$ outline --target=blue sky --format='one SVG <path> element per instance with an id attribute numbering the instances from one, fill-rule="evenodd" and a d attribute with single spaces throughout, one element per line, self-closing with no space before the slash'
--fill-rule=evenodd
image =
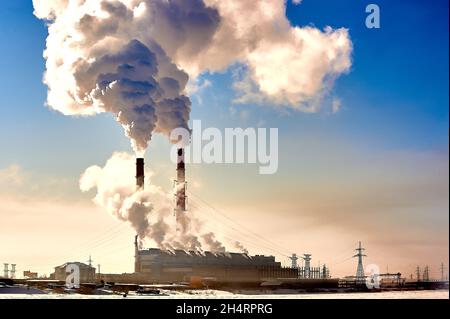
<path id="1" fill-rule="evenodd" d="M 448 1 L 378 1 L 381 11 L 381 29 L 367 29 L 364 24 L 366 3 L 362 1 L 305 1 L 299 6 L 288 5 L 287 15 L 293 25 L 313 25 L 320 28 L 327 26 L 349 28 L 354 47 L 352 71 L 348 74 L 339 78 L 331 95 L 339 97 L 343 104 L 343 110 L 337 115 L 314 114 L 310 115 L 291 111 L 287 116 L 270 107 L 248 106 L 237 105 L 235 109 L 251 111 L 254 121 L 262 119 L 286 132 L 316 131 L 337 138 L 370 144 L 382 148 L 431 149 L 445 148 L 448 143 L 448 29 Z M 42 170 L 49 161 L 48 152 L 63 155 L 55 150 L 61 150 L 71 157 L 79 150 L 128 148 L 119 128 L 108 115 L 85 119 L 66 118 L 44 107 L 46 89 L 41 80 L 44 69 L 42 54 L 45 45 L 46 29 L 42 22 L 33 17 L 31 1 L 20 0 L 3 4 L 0 13 L 0 30 L 3 40 L 0 46 L 2 57 L 0 64 L 4 75 L 0 80 L 2 91 L 0 101 L 3 112 L 0 141 L 3 150 L 7 150 L 0 160 L 2 166 L 14 162 L 29 166 L 39 166 Z M 211 112 L 211 106 L 196 107 L 194 102 L 193 118 L 210 119 L 212 123 L 219 112 L 226 113 L 231 104 L 232 93 L 230 73 L 209 76 L 213 86 L 205 95 L 204 100 L 213 95 L 219 98 L 220 105 Z M 67 140 L 59 139 L 60 134 L 67 135 Z M 236 120 L 230 117 L 230 124 Z M 71 147 L 65 147 L 68 140 Z"/>
<path id="2" fill-rule="evenodd" d="M 398 223 L 410 217 L 411 228 L 398 235 L 395 228 L 386 228 L 399 243 L 405 241 L 413 230 L 418 240 L 434 233 L 437 237 L 429 240 L 429 246 L 438 246 L 440 258 L 448 258 L 448 196 L 440 193 L 443 188 L 439 177 L 449 173 L 443 167 L 448 166 L 449 84 L 448 1 L 379 0 L 373 1 L 351 0 L 332 1 L 320 0 L 304 0 L 298 7 L 288 3 L 287 16 L 293 25 L 313 25 L 321 29 L 327 26 L 348 28 L 354 46 L 351 71 L 337 79 L 334 88 L 322 102 L 326 106 L 323 111 L 313 114 L 282 110 L 272 105 L 233 105 L 232 71 L 202 75 L 213 84 L 193 97 L 192 119 L 202 119 L 204 126 L 229 127 L 251 127 L 262 123 L 267 127 L 278 127 L 280 131 L 280 168 L 278 176 L 264 177 L 256 175 L 256 168 L 193 167 L 189 174 L 214 185 L 197 191 L 219 206 L 235 210 L 237 214 L 250 206 L 248 214 L 242 215 L 242 222 L 251 224 L 258 206 L 253 204 L 261 198 L 286 205 L 275 212 L 288 219 L 299 214 L 293 203 L 302 191 L 304 197 L 317 198 L 321 205 L 305 204 L 305 221 L 323 226 L 317 235 L 330 230 L 325 222 L 330 216 L 328 212 L 321 214 L 322 206 L 347 199 L 354 205 L 355 215 L 339 215 L 343 223 L 352 223 L 358 209 L 367 208 L 368 213 L 353 223 L 362 229 L 353 235 L 364 237 L 370 227 L 362 222 L 391 214 Z M 67 179 L 66 190 L 60 185 L 52 185 L 61 192 L 88 199 L 87 195 L 78 195 L 78 176 L 90 165 L 104 163 L 114 151 L 131 151 L 131 147 L 121 128 L 109 114 L 86 118 L 66 117 L 44 106 L 47 90 L 42 81 L 45 64 L 42 54 L 44 49 L 47 30 L 43 22 L 34 17 L 31 1 L 17 0 L 2 3 L 0 11 L 0 66 L 2 73 L 0 80 L 0 150 L 0 171 L 13 164 L 19 165 L 24 171 L 44 179 L 48 176 Z M 381 29 L 366 29 L 365 24 L 365 6 L 372 1 L 381 7 Z M 149 153 L 155 166 L 168 164 L 163 151 L 169 146 L 162 137 L 153 140 Z M 370 195 L 379 192 L 384 184 L 391 193 L 398 192 L 401 203 L 392 203 L 388 193 L 381 207 L 370 201 Z M 427 188 L 440 196 L 427 193 L 415 207 L 404 204 Z M 328 111 L 333 97 L 342 100 L 342 109 L 335 115 Z M 283 246 L 291 242 L 297 230 L 289 229 L 278 240 Z M 414 241 L 408 248 L 413 253 L 424 253 L 428 246 L 418 247 Z M 375 235 L 368 236 L 375 247 L 382 247 L 384 241 Z M 336 233 L 346 237 L 349 233 L 338 221 Z M 268 203 L 261 219 L 273 213 Z M 406 258 L 397 260 L 398 266 L 412 261 Z M 337 211 L 348 209 L 348 203 L 341 203 Z M 364 187 L 365 193 L 349 196 Z M 249 185 L 255 181 L 260 186 L 254 189 Z M 397 250 L 406 248 L 400 243 Z"/>

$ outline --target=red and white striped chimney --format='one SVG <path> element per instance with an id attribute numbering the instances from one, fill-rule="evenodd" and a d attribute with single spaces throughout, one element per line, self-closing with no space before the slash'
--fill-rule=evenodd
<path id="1" fill-rule="evenodd" d="M 186 211 L 186 185 L 185 166 L 184 149 L 178 149 L 177 170 L 177 177 L 176 184 L 177 188 L 176 197 L 176 214 L 182 213 Z"/>

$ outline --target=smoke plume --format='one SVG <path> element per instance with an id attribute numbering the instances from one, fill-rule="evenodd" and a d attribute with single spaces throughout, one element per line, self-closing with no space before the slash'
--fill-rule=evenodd
<path id="1" fill-rule="evenodd" d="M 323 31 L 310 26 L 304 27 L 292 26 L 286 17 L 286 4 L 284 0 L 226 0 L 33 0 L 36 17 L 47 21 L 49 33 L 45 52 L 46 70 L 44 80 L 48 87 L 47 105 L 67 115 L 90 115 L 103 112 L 113 113 L 130 138 L 135 151 L 141 153 L 145 150 L 154 132 L 168 133 L 175 127 L 187 127 L 191 102 L 185 94 L 189 76 L 193 80 L 204 72 L 222 71 L 234 65 L 241 65 L 243 72 L 236 80 L 237 102 L 266 101 L 304 111 L 317 111 L 317 103 L 309 103 L 329 90 L 335 78 L 349 70 L 352 46 L 347 29 L 332 30 L 329 26 Z"/>
<path id="2" fill-rule="evenodd" d="M 174 128 L 188 128 L 191 104 L 187 94 L 189 79 L 193 84 L 200 74 L 236 69 L 234 87 L 237 93 L 235 103 L 267 102 L 301 111 L 313 112 L 319 110 L 317 100 L 330 89 L 335 79 L 350 69 L 352 45 L 347 29 L 336 29 L 292 26 L 286 16 L 286 0 L 279 0 L 33 0 L 35 16 L 46 21 L 48 29 L 45 53 L 46 67 L 44 81 L 48 88 L 47 105 L 67 115 L 86 116 L 106 112 L 113 114 L 124 130 L 137 154 L 143 155 L 154 133 L 169 135 Z M 176 225 L 171 225 L 173 210 L 173 194 L 167 194 L 146 180 L 145 190 L 135 191 L 134 162 L 129 154 L 117 153 L 103 167 L 93 166 L 87 169 L 80 180 L 80 186 L 83 191 L 97 189 L 94 201 L 113 215 L 131 224 L 141 239 L 150 238 L 162 248 L 173 249 L 177 248 L 199 250 L 204 246 L 214 251 L 223 251 L 224 247 L 212 232 L 201 232 L 201 222 L 184 213 Z"/>
<path id="3" fill-rule="evenodd" d="M 80 179 L 80 189 L 85 192 L 93 189 L 97 191 L 94 200 L 95 204 L 103 208 L 111 214 L 121 220 L 129 223 L 137 233 L 141 241 L 148 239 L 152 240 L 159 248 L 171 250 L 178 249 L 200 251 L 208 250 L 214 252 L 225 252 L 225 247 L 211 232 L 203 231 L 203 223 L 196 217 L 194 211 L 180 214 L 177 221 L 174 216 L 174 194 L 168 193 L 150 183 L 151 172 L 146 171 L 145 189 L 136 191 L 136 182 L 134 178 L 135 158 L 131 154 L 123 153 L 114 153 L 112 157 L 107 161 L 104 167 L 92 166 L 85 170 Z"/>
<path id="4" fill-rule="evenodd" d="M 248 251 L 243 244 L 238 241 L 236 241 L 234 245 L 236 249 L 244 254 L 248 255 L 249 253 Z"/>

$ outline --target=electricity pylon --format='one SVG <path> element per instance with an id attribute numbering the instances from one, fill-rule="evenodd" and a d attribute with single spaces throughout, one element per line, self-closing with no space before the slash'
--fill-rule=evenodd
<path id="1" fill-rule="evenodd" d="M 354 251 L 357 251 L 357 254 L 353 256 L 353 258 L 357 257 L 358 259 L 358 263 L 356 275 L 356 280 L 358 284 L 363 284 L 365 281 L 365 275 L 363 265 L 363 257 L 368 257 L 363 252 L 365 249 L 361 247 L 361 242 L 359 242 L 359 247 Z"/>

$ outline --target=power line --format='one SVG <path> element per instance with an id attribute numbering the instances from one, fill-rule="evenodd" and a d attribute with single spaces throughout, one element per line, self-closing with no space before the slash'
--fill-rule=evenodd
<path id="1" fill-rule="evenodd" d="M 232 219 L 222 212 L 198 196 L 199 195 L 193 194 L 190 190 L 189 192 L 190 194 L 195 197 L 202 202 L 207 206 L 228 220 L 238 226 L 245 230 L 257 238 L 261 240 L 274 247 L 279 247 L 276 249 L 278 249 L 285 252 L 281 255 L 288 257 L 289 253 L 284 250 L 285 248 L 273 242 L 266 239 L 260 235 L 254 232 L 248 228 Z"/>
<path id="2" fill-rule="evenodd" d="M 253 244 L 254 247 L 259 247 L 259 248 L 263 247 L 268 250 L 269 250 L 283 256 L 287 256 L 283 251 L 282 253 L 279 249 L 275 249 L 275 248 L 264 243 L 258 238 L 251 237 L 247 234 L 233 226 L 228 224 L 227 223 L 223 221 L 218 219 L 216 216 L 206 213 L 205 216 L 209 218 L 214 218 L 218 221 L 221 222 L 220 226 L 225 226 L 247 238 L 252 241 L 259 241 L 260 246 L 256 246 Z M 190 204 L 198 210 L 199 213 L 203 214 L 202 212 L 202 208 L 196 204 L 201 204 L 194 200 L 194 205 Z M 227 220 L 231 220 L 228 217 Z M 235 223 L 233 223 L 237 225 L 239 224 Z M 244 242 L 243 240 L 240 241 Z M 191 201 L 193 201 L 192 198 Z"/>
<path id="3" fill-rule="evenodd" d="M 356 243 L 352 243 L 351 246 L 347 246 L 344 250 L 341 251 L 337 254 L 330 260 L 332 262 L 339 259 L 339 260 L 341 259 L 340 257 L 344 255 L 348 255 L 347 256 L 352 254 L 354 250 L 353 246 L 354 247 Z M 334 262 L 334 264 L 338 263 L 339 262 Z M 348 258 L 351 259 L 352 257 Z"/>
<path id="4" fill-rule="evenodd" d="M 280 251 L 268 246 L 263 244 L 264 245 L 259 244 L 262 246 L 255 245 L 255 239 L 251 237 L 245 233 L 234 227 L 225 223 L 221 220 L 216 217 L 216 216 L 206 213 L 204 214 L 199 206 L 195 205 L 193 205 L 197 210 L 200 214 L 204 215 L 209 218 L 211 217 L 215 219 L 219 222 L 220 222 L 220 226 L 224 226 L 229 228 L 230 229 L 247 238 L 252 241 L 252 246 L 259 248 L 264 247 L 264 248 L 277 253 L 278 254 L 280 254 L 285 255 L 282 253 L 280 253 Z M 244 242 L 246 241 L 239 238 L 240 241 Z M 233 240 L 235 240 L 234 237 Z M 250 242 L 245 242 L 248 243 Z"/>
<path id="5" fill-rule="evenodd" d="M 281 250 L 284 251 L 284 247 L 282 247 L 279 245 L 264 238 L 260 235 L 254 232 L 248 228 L 229 217 L 224 213 L 219 210 L 198 196 L 190 192 L 190 194 L 194 196 L 203 203 L 210 208 L 225 218 L 239 227 L 246 230 L 248 232 L 254 236 L 267 243 L 272 246 L 276 247 Z"/>
<path id="6" fill-rule="evenodd" d="M 348 257 L 343 260 L 336 262 L 327 264 L 330 266 L 333 266 L 341 264 L 345 262 L 353 259 L 353 256 L 349 257 Z"/>
<path id="7" fill-rule="evenodd" d="M 60 254 L 62 257 L 66 258 L 75 256 L 77 252 L 81 252 L 81 250 L 86 250 L 96 248 L 117 237 L 117 234 L 121 233 L 126 229 L 121 229 L 127 224 L 121 223 L 109 228 L 104 232 L 80 244 L 76 244 L 64 249 Z M 44 270 L 47 271 L 49 267 L 48 264 L 55 264 L 60 261 L 61 257 L 57 257 L 51 261 L 46 263 L 46 265 L 37 265 L 27 264 L 22 266 L 27 266 L 32 269 L 40 271 Z"/>
<path id="8" fill-rule="evenodd" d="M 263 248 L 266 250 L 268 250 L 284 256 L 284 254 L 278 250 L 276 250 L 266 245 L 262 245 L 260 242 L 260 245 L 254 243 L 254 239 L 230 225 L 224 224 L 220 224 L 221 226 L 225 226 L 245 237 L 252 241 L 250 242 L 239 237 L 239 241 L 243 243 L 247 244 L 260 249 Z M 193 206 L 191 203 L 191 206 L 197 209 L 196 213 L 197 212 L 207 217 L 212 217 L 216 219 L 217 221 L 222 222 L 214 216 L 210 214 L 204 212 L 203 213 L 201 208 L 195 204 Z M 225 233 L 231 236 L 233 236 L 234 235 L 229 232 L 225 232 L 224 230 L 217 231 L 219 230 L 215 230 L 215 232 L 222 233 L 220 232 Z M 223 236 L 233 241 L 237 241 L 235 237 Z M 202 227 L 206 228 L 205 226 Z M 210 230 L 212 229 L 207 229 Z"/>

